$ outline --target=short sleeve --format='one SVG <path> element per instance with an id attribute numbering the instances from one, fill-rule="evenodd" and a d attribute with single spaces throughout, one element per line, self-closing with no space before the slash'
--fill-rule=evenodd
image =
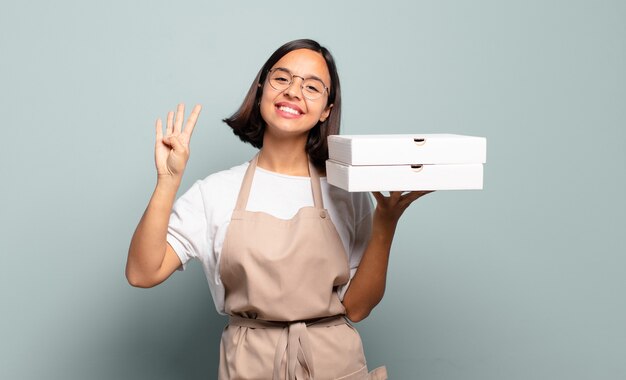
<path id="1" fill-rule="evenodd" d="M 167 236 L 167 241 L 172 247 L 182 262 L 182 266 L 179 270 L 184 270 L 188 261 L 193 258 L 199 258 L 200 254 L 206 251 L 208 245 L 207 228 L 207 221 L 203 198 L 200 187 L 200 182 L 196 182 L 192 187 L 175 202 L 169 220 Z"/>
<path id="2" fill-rule="evenodd" d="M 351 193 L 352 196 L 354 217 L 353 222 L 353 234 L 350 243 L 350 248 L 348 253 L 348 257 L 350 274 L 350 281 L 338 289 L 340 299 L 342 300 L 350 284 L 351 279 L 353 278 L 358 268 L 364 252 L 368 245 L 372 230 L 372 218 L 373 204 L 369 193 Z"/>

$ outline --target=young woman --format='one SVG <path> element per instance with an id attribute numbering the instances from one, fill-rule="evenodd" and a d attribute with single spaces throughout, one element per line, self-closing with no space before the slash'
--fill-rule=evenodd
<path id="1" fill-rule="evenodd" d="M 272 54 L 257 75 L 240 109 L 225 121 L 241 139 L 261 150 L 250 162 L 215 174 L 195 183 L 181 198 L 174 202 L 189 155 L 189 141 L 201 109 L 195 106 L 183 129 L 184 105 L 168 115 L 164 137 L 161 119 L 157 120 L 155 156 L 158 177 L 155 191 L 131 241 L 125 275 L 133 286 L 152 287 L 163 281 L 193 258 L 201 260 L 217 310 L 231 317 L 221 339 L 219 379 L 387 379 L 385 367 L 368 372 L 359 335 L 346 318 L 354 322 L 364 319 L 383 297 L 390 249 L 397 222 L 405 209 L 425 192 L 391 193 L 389 198 L 374 192 L 377 203 L 374 211 L 368 194 L 346 192 L 327 183 L 324 177 L 324 162 L 328 158 L 327 135 L 338 134 L 341 108 L 340 86 L 335 63 L 328 50 L 311 40 L 297 40 L 285 44 Z"/>

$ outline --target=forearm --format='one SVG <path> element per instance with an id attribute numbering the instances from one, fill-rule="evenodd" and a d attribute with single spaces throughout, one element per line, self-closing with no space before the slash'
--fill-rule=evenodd
<path id="1" fill-rule="evenodd" d="M 129 249 L 126 270 L 126 276 L 131 284 L 140 284 L 144 279 L 152 277 L 158 272 L 163 262 L 167 244 L 166 239 L 169 218 L 180 181 L 159 178 L 156 187 L 147 207 L 132 237 Z"/>
<path id="2" fill-rule="evenodd" d="M 362 259 L 346 293 L 343 301 L 348 318 L 353 321 L 357 322 L 367 317 L 371 311 L 382 299 L 385 291 L 387 272 L 391 246 L 397 223 L 397 220 L 389 219 L 382 216 L 380 212 L 376 211 L 373 218 L 372 233 L 367 247 L 364 252 Z"/>

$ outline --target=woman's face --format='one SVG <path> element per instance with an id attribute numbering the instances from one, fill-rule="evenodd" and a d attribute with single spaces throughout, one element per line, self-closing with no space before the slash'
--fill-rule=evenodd
<path id="1" fill-rule="evenodd" d="M 291 137 L 306 136 L 309 130 L 315 126 L 318 121 L 323 121 L 329 116 L 332 105 L 327 106 L 328 90 L 319 98 L 311 100 L 304 96 L 301 87 L 303 78 L 319 78 L 330 89 L 331 84 L 329 70 L 323 57 L 320 53 L 306 49 L 298 49 L 288 53 L 279 60 L 271 69 L 280 68 L 285 69 L 294 75 L 291 85 L 287 88 L 281 91 L 275 89 L 269 84 L 267 78 L 264 84 L 260 107 L 260 112 L 266 124 L 265 134 L 277 137 Z"/>

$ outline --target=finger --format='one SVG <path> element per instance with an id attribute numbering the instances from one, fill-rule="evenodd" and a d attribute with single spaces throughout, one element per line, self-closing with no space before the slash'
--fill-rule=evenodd
<path id="1" fill-rule="evenodd" d="M 161 141 L 163 137 L 162 122 L 160 118 L 158 118 L 155 124 L 156 134 L 156 141 L 159 142 Z"/>
<path id="2" fill-rule="evenodd" d="M 417 192 L 410 192 L 412 193 L 405 194 L 401 202 L 404 204 L 409 204 L 418 199 L 422 194 L 421 194 Z"/>
<path id="3" fill-rule="evenodd" d="M 184 116 L 184 112 L 185 108 L 184 104 L 180 103 L 177 107 L 174 125 L 174 129 L 173 133 L 177 135 L 181 134 Z"/>
<path id="4" fill-rule="evenodd" d="M 202 106 L 198 104 L 193 109 L 185 125 L 184 131 L 182 132 L 182 136 L 187 139 L 185 140 L 188 142 L 195 127 L 198 118 L 202 108 Z"/>
<path id="5" fill-rule="evenodd" d="M 423 196 L 432 192 L 433 191 L 414 191 L 403 195 L 403 200 L 402 198 L 401 202 L 407 205 L 418 199 Z"/>
<path id="6" fill-rule="evenodd" d="M 405 197 L 409 197 L 416 196 L 420 197 L 427 194 L 431 193 L 435 190 L 424 190 L 422 191 L 413 191 L 407 192 L 402 196 Z"/>
<path id="7" fill-rule="evenodd" d="M 385 197 L 384 196 L 381 192 L 372 192 L 372 193 L 375 198 L 378 204 L 379 203 L 384 202 Z"/>
<path id="8" fill-rule="evenodd" d="M 397 202 L 401 200 L 402 198 L 402 191 L 391 191 L 390 194 L 390 200 Z"/>
<path id="9" fill-rule="evenodd" d="M 167 117 L 166 132 L 166 136 L 169 136 L 173 134 L 173 125 L 174 113 L 173 111 L 169 111 Z"/>
<path id="10" fill-rule="evenodd" d="M 434 190 L 430 190 L 426 191 L 419 191 L 420 195 L 420 197 L 434 192 Z"/>

